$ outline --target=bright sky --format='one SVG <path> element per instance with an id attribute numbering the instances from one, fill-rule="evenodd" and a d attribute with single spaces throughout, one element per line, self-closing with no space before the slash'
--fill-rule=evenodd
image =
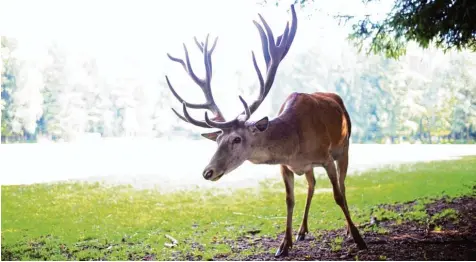
<path id="1" fill-rule="evenodd" d="M 214 80 L 220 83 L 224 82 L 239 69 L 245 68 L 249 74 L 255 74 L 252 68 L 251 50 L 256 51 L 260 64 L 262 59 L 258 33 L 251 20 L 258 19 L 257 13 L 261 12 L 272 28 L 276 35 L 281 34 L 286 22 L 290 19 L 289 6 L 294 0 L 280 0 L 280 7 L 271 6 L 264 8 L 252 0 L 208 0 L 116 1 L 94 1 L 90 0 L 72 1 L 54 1 L 50 0 L 34 1 L 14 0 L 8 1 L 0 0 L 0 35 L 18 38 L 20 44 L 28 50 L 23 55 L 29 57 L 38 57 L 45 54 L 45 45 L 53 39 L 71 54 L 80 57 L 85 54 L 96 58 L 103 74 L 107 74 L 114 78 L 117 74 L 137 73 L 134 77 L 150 77 L 168 73 L 176 87 L 183 84 L 184 73 L 180 67 L 169 61 L 166 57 L 167 52 L 179 57 L 183 56 L 182 42 L 185 42 L 192 54 L 191 59 L 197 74 L 201 74 L 203 66 L 193 41 L 193 36 L 203 39 L 210 32 L 212 37 L 219 36 L 219 41 L 214 56 Z M 359 0 L 316 0 L 315 5 L 302 9 L 296 7 L 299 23 L 297 35 L 289 55 L 309 47 L 317 41 L 325 43 L 331 53 L 344 42 L 345 32 L 343 28 L 337 30 L 333 19 L 313 10 L 325 4 L 325 10 L 334 14 L 340 12 L 346 14 L 384 13 L 391 1 L 381 1 L 385 3 L 374 8 L 364 7 Z M 217 90 L 217 97 L 237 89 L 232 82 L 229 88 Z M 234 105 L 240 107 L 236 91 L 231 98 Z M 198 94 L 187 91 L 185 98 Z"/>

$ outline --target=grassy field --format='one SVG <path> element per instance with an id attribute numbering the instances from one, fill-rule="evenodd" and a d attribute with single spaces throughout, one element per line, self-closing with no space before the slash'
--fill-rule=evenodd
<path id="1" fill-rule="evenodd" d="M 285 199 L 284 186 L 278 179 L 263 182 L 261 186 L 253 189 L 190 191 L 176 192 L 167 194 L 151 190 L 138 190 L 127 186 L 112 187 L 99 184 L 77 183 L 39 184 L 24 186 L 1 186 L 1 260 L 138 260 L 150 258 L 156 260 L 210 259 L 219 254 L 232 253 L 231 241 L 244 236 L 250 236 L 250 240 L 268 237 L 274 238 L 285 230 Z M 476 182 L 476 157 L 467 157 L 457 161 L 443 161 L 403 166 L 396 170 L 374 170 L 359 176 L 349 176 L 346 181 L 348 202 L 356 224 L 368 222 L 371 215 L 399 220 L 428 220 L 423 204 L 444 196 L 455 197 L 474 194 Z M 326 177 L 317 177 L 317 191 L 311 206 L 309 226 L 312 235 L 317 235 L 324 230 L 343 228 L 345 224 L 342 212 L 334 202 L 330 188 L 330 183 Z M 296 232 L 301 221 L 307 188 L 303 176 L 296 179 L 296 206 L 293 224 Z M 416 199 L 418 203 L 402 215 L 379 208 L 380 204 L 404 203 Z M 254 253 L 275 253 L 256 244 L 254 248 L 232 255 L 237 258 Z M 178 245 L 172 248 L 164 246 L 171 241 L 166 238 L 166 233 L 179 241 Z M 438 216 L 456 216 L 452 210 L 447 210 Z"/>

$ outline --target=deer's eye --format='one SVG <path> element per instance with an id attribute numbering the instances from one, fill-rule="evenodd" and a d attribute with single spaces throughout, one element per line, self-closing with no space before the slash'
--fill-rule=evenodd
<path id="1" fill-rule="evenodd" d="M 241 143 L 241 138 L 239 137 L 235 137 L 237 138 L 234 138 L 232 142 L 233 144 L 237 144 Z"/>

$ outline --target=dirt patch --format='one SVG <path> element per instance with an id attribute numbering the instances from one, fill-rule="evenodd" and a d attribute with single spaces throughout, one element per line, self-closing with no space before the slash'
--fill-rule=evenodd
<path id="1" fill-rule="evenodd" d="M 264 238 L 251 240 L 243 238 L 230 244 L 235 254 L 216 256 L 216 260 L 347 260 L 476 260 L 476 197 L 463 197 L 450 200 L 442 199 L 426 205 L 426 211 L 430 218 L 425 221 L 409 221 L 398 224 L 394 221 L 386 221 L 379 224 L 369 231 L 360 229 L 368 246 L 368 250 L 358 251 L 352 239 L 345 239 L 344 229 L 318 233 L 323 234 L 317 237 L 309 235 L 306 240 L 295 243 L 288 257 L 274 258 L 273 253 L 279 245 L 283 235 L 281 235 L 276 239 Z M 253 248 L 260 246 L 268 253 L 255 254 L 244 257 L 237 254 L 242 251 Z M 458 215 L 437 216 L 449 210 Z M 389 209 L 398 210 L 403 207 L 399 205 L 393 208 L 388 205 Z M 344 237 L 345 241 L 338 241 Z"/>

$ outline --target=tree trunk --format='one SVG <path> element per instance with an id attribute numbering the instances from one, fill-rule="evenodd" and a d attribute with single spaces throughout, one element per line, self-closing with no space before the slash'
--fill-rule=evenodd
<path id="1" fill-rule="evenodd" d="M 423 117 L 420 118 L 420 123 L 419 127 L 418 136 L 421 142 L 424 143 L 425 141 L 424 142 L 423 126 Z"/>

